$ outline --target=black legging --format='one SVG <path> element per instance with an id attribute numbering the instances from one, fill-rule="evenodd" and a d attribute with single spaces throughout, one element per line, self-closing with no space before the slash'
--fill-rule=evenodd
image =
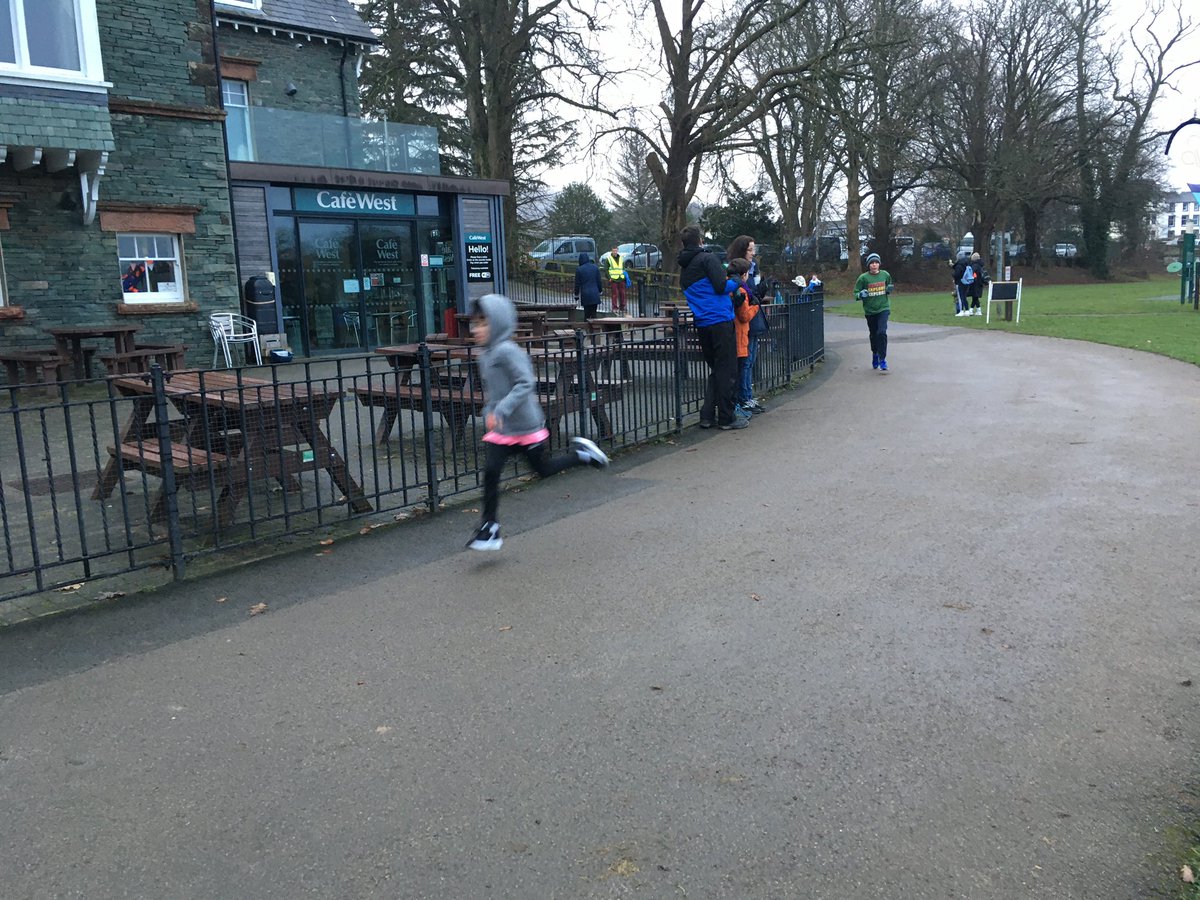
<path id="1" fill-rule="evenodd" d="M 487 442 L 484 475 L 484 499 L 483 522 L 495 522 L 499 503 L 499 485 L 505 464 L 512 453 L 523 453 L 530 465 L 540 477 L 547 478 L 565 469 L 585 464 L 574 451 L 551 457 L 548 451 L 548 440 L 535 445 L 510 445 Z"/>

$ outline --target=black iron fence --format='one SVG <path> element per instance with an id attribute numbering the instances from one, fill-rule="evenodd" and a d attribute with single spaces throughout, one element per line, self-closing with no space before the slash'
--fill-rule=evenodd
<path id="1" fill-rule="evenodd" d="M 575 307 L 577 303 L 574 293 L 575 264 L 554 263 L 555 269 L 532 269 L 512 274 L 508 281 L 507 294 L 516 303 L 530 305 Z M 658 316 L 664 308 L 682 303 L 683 298 L 678 275 L 657 270 L 628 268 L 629 282 L 626 289 L 626 308 L 629 315 L 644 317 Z M 611 293 L 606 283 L 599 309 L 603 312 L 612 311 Z"/>
<path id="2" fill-rule="evenodd" d="M 0 413 L 0 517 L 4 537 L 0 601 L 155 566 L 167 566 L 181 579 L 190 560 L 358 519 L 364 526 L 421 510 L 436 511 L 444 501 L 481 488 L 482 391 L 471 346 L 422 344 L 410 355 L 373 354 L 252 369 L 163 373 L 57 384 L 6 387 L 9 403 Z M 613 451 L 678 431 L 700 408 L 707 376 L 694 329 L 675 314 L 673 324 L 602 332 L 565 329 L 526 342 L 538 376 L 538 393 L 556 449 L 579 433 Z M 822 303 L 791 302 L 770 307 L 770 331 L 760 338 L 756 385 L 763 392 L 777 388 L 824 357 Z"/>

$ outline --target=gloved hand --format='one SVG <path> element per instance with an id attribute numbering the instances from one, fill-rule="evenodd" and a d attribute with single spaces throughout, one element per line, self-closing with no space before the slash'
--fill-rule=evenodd
<path id="1" fill-rule="evenodd" d="M 895 286 L 890 284 L 886 286 L 886 294 L 890 295 L 893 291 L 893 287 Z"/>
<path id="2" fill-rule="evenodd" d="M 863 300 L 868 299 L 869 295 L 869 291 L 863 288 L 858 295 L 858 299 Z"/>

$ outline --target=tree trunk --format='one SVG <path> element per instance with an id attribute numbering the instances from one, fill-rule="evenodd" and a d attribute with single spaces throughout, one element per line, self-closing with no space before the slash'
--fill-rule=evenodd
<path id="1" fill-rule="evenodd" d="M 846 170 L 847 188 L 847 200 L 845 225 L 848 260 L 848 267 L 852 264 L 856 267 L 861 266 L 861 258 L 859 236 L 859 224 L 861 208 L 861 168 L 856 156 L 850 152 Z"/>

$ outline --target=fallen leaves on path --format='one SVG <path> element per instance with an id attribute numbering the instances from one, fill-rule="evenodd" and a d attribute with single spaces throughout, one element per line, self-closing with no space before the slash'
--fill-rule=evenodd
<path id="1" fill-rule="evenodd" d="M 254 616 L 264 613 L 268 610 L 268 606 L 265 602 L 261 602 L 254 605 L 249 608 L 249 615 Z"/>

